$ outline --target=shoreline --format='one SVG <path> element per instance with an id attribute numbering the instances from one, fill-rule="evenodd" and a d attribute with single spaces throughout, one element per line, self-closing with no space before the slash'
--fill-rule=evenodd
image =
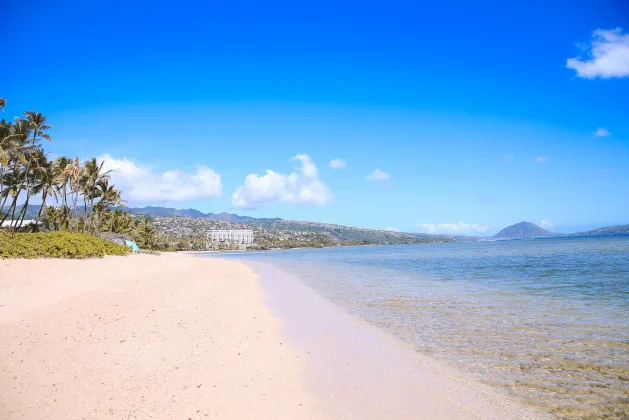
<path id="1" fill-rule="evenodd" d="M 481 383 L 442 362 L 419 353 L 385 332 L 345 312 L 292 275 L 268 263 L 246 261 L 247 265 L 257 274 L 268 303 L 283 323 L 286 334 L 307 359 L 307 372 L 313 393 L 320 399 L 326 418 L 372 420 L 382 419 L 395 420 L 428 419 L 548 419 L 548 415 L 519 403 L 500 390 Z"/>
<path id="2" fill-rule="evenodd" d="M 261 267 L 223 259 L 177 254 L 163 254 L 83 260 L 0 260 L 0 385 L 0 417 L 9 419 L 26 418 L 131 418 L 305 419 L 528 419 L 545 418 L 516 405 L 506 397 L 400 345 L 352 319 L 296 279 L 269 266 Z"/>
<path id="3" fill-rule="evenodd" d="M 459 243 L 474 242 L 472 241 L 433 241 L 429 242 L 396 243 L 384 243 L 362 244 L 342 244 L 330 246 L 322 246 L 282 248 L 277 248 L 259 249 L 249 248 L 233 250 L 190 250 L 174 251 L 175 253 L 188 254 L 201 254 L 242 253 L 278 251 L 301 250 L 307 250 L 343 248 L 362 247 L 381 247 L 401 245 L 424 245 L 431 244 L 450 243 L 461 242 Z"/>

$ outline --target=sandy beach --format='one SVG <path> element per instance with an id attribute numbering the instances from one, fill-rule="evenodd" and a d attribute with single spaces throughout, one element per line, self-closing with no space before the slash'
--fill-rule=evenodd
<path id="1" fill-rule="evenodd" d="M 269 298 L 252 268 L 238 262 L 184 255 L 166 254 L 84 260 L 0 260 L 0 419 L 293 419 L 521 419 L 538 418 L 488 389 L 424 361 L 412 366 L 394 360 L 406 357 L 390 344 L 393 363 L 400 371 L 386 370 L 389 348 L 360 333 L 355 336 L 361 344 L 351 351 L 339 337 L 348 335 L 338 329 L 354 327 L 350 320 L 337 323 L 335 315 L 312 314 L 307 321 L 296 321 L 315 334 L 325 331 L 327 335 L 316 336 L 316 346 L 292 338 L 284 318 L 289 313 L 268 303 L 283 298 L 276 292 Z M 303 303 L 302 313 L 310 304 L 322 311 L 326 308 L 302 295 L 303 291 L 286 289 L 284 300 Z M 348 365 L 351 358 L 354 368 L 339 370 L 337 365 Z M 335 329 L 325 329 L 328 322 L 339 324 Z M 377 363 L 380 369 L 363 369 Z M 368 401 L 381 407 L 373 410 Z M 369 345 L 381 349 L 369 352 Z"/>
<path id="2" fill-rule="evenodd" d="M 296 349 L 282 338 L 280 322 L 265 304 L 254 274 L 243 264 L 213 260 L 199 260 L 179 255 L 138 256 L 76 261 L 50 260 L 26 261 L 0 261 L 0 418 L 9 419 L 303 419 L 316 418 L 314 398 L 304 389 L 303 364 Z"/>

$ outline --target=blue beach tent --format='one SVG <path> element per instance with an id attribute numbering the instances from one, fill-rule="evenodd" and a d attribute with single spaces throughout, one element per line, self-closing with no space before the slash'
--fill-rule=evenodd
<path id="1" fill-rule="evenodd" d="M 126 246 L 130 248 L 135 252 L 140 253 L 140 249 L 136 243 L 132 241 L 128 240 L 125 241 Z"/>

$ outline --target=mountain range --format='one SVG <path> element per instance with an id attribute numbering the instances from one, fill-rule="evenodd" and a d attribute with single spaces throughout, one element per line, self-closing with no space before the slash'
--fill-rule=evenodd
<path id="1" fill-rule="evenodd" d="M 451 240 L 477 240 L 483 238 L 449 235 L 435 235 L 420 233 L 405 233 L 389 232 L 381 230 L 358 228 L 339 225 L 315 222 L 289 220 L 278 218 L 257 218 L 228 213 L 204 213 L 195 209 L 179 209 L 156 206 L 140 207 L 131 207 L 125 210 L 134 214 L 151 216 L 195 218 L 203 219 L 231 224 L 253 226 L 261 229 L 320 233 L 330 235 L 343 242 L 391 243 L 403 238 L 407 240 L 412 237 L 427 240 L 437 240 L 447 238 Z M 558 233 L 549 231 L 529 222 L 523 221 L 506 227 L 491 238 L 496 240 L 590 236 L 616 236 L 629 235 L 629 224 L 603 227 L 586 231 L 567 234 Z M 35 218 L 39 210 L 39 205 L 29 205 L 27 211 L 27 219 Z M 82 207 L 78 213 L 82 213 Z"/>
<path id="2" fill-rule="evenodd" d="M 179 209 L 164 207 L 158 207 L 148 206 L 143 208 L 131 207 L 126 210 L 130 213 L 157 216 L 174 216 L 191 217 L 206 218 L 212 220 L 216 220 L 235 223 L 241 223 L 259 220 L 255 218 L 246 216 L 241 216 L 224 212 L 220 213 L 204 213 L 195 209 Z"/>
<path id="3" fill-rule="evenodd" d="M 161 207 L 145 207 L 143 208 L 129 208 L 127 211 L 137 214 L 142 214 L 158 216 L 173 216 L 196 217 L 239 224 L 253 225 L 269 229 L 305 231 L 326 233 L 331 231 L 338 234 L 339 230 L 350 229 L 363 232 L 359 235 L 362 241 L 367 232 L 383 232 L 378 230 L 354 228 L 349 228 L 345 226 L 314 222 L 296 221 L 277 218 L 256 218 L 227 213 L 203 213 L 194 209 L 180 209 Z M 504 228 L 491 238 L 496 239 L 515 239 L 569 237 L 584 236 L 610 236 L 629 235 L 629 225 L 622 225 L 610 226 L 569 234 L 558 233 L 549 231 L 529 222 L 524 221 Z M 460 240 L 472 240 L 481 238 L 449 235 L 434 235 L 418 233 L 408 234 L 425 238 L 438 237 L 447 237 Z"/>
<path id="4" fill-rule="evenodd" d="M 433 242 L 454 241 L 456 237 L 445 235 L 434 235 L 415 233 L 394 232 L 304 221 L 288 220 L 277 218 L 255 218 L 226 213 L 204 213 L 194 209 L 179 209 L 153 206 L 141 208 L 129 208 L 124 211 L 140 216 L 151 216 L 153 226 L 171 240 L 204 240 L 212 230 L 250 229 L 254 231 L 256 242 L 260 247 L 267 248 L 321 247 L 326 246 L 349 245 L 406 244 Z M 26 219 L 36 218 L 40 206 L 28 205 Z M 79 206 L 77 211 L 81 216 L 84 212 L 84 208 Z"/>
<path id="5" fill-rule="evenodd" d="M 629 224 L 623 225 L 608 226 L 581 232 L 577 232 L 569 234 L 565 234 L 548 231 L 530 222 L 523 221 L 505 228 L 492 237 L 495 239 L 519 239 L 542 238 L 572 237 L 595 236 L 618 236 L 629 235 Z"/>

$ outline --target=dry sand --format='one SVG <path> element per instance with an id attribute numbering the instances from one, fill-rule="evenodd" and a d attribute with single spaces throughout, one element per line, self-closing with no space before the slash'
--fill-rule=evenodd
<path id="1" fill-rule="evenodd" d="M 296 317 L 283 324 L 269 307 L 258 278 L 250 268 L 238 262 L 164 253 L 160 256 L 143 255 L 78 261 L 56 260 L 0 260 L 0 419 L 205 419 L 345 419 L 526 419 L 535 417 L 495 394 L 448 371 L 424 365 L 407 365 L 407 358 L 361 332 L 346 334 L 358 326 L 341 318 L 298 285 L 291 286 L 273 273 L 284 293 L 268 292 L 266 298 L 299 307 L 301 312 L 283 310 L 276 301 L 274 308 L 280 316 Z M 317 342 L 311 346 L 292 337 L 288 330 L 302 325 Z M 382 348 L 371 352 L 364 347 Z"/>
<path id="2" fill-rule="evenodd" d="M 314 398 L 305 390 L 303 364 L 296 349 L 282 338 L 281 324 L 266 306 L 254 273 L 244 265 L 234 262 L 205 259 L 179 255 L 142 255 L 78 261 L 48 260 L 26 261 L 0 261 L 0 419 L 232 419 L 317 419 Z"/>

